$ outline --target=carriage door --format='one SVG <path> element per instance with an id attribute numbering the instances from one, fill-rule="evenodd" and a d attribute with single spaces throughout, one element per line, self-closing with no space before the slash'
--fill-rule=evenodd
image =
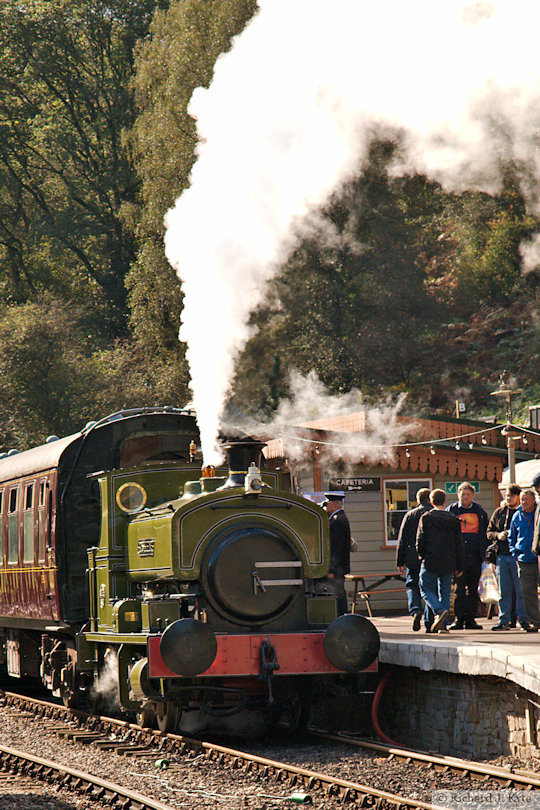
<path id="1" fill-rule="evenodd" d="M 16 487 L 9 490 L 8 513 L 8 554 L 7 559 L 8 565 L 17 565 L 19 560 L 19 526 L 18 507 L 19 489 Z M 17 583 L 11 581 L 12 577 L 10 577 L 10 583 L 15 590 Z"/>
<path id="2" fill-rule="evenodd" d="M 43 614 L 54 618 L 55 571 L 51 564 L 50 533 L 50 488 L 48 480 L 44 478 L 39 480 L 36 493 L 37 505 L 37 535 L 37 556 L 39 576 L 39 600 Z"/>

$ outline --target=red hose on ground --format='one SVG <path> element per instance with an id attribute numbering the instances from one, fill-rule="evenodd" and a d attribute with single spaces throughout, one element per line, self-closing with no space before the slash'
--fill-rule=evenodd
<path id="1" fill-rule="evenodd" d="M 378 738 L 384 743 L 397 747 L 403 747 L 398 743 L 397 743 L 384 734 L 380 726 L 378 718 L 378 711 L 383 692 L 390 677 L 393 671 L 393 668 L 387 671 L 383 676 L 376 689 L 372 703 L 371 712 L 371 719 L 374 730 Z"/>

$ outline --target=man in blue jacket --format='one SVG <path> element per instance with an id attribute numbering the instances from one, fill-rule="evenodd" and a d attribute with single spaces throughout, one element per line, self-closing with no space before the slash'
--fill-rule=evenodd
<path id="1" fill-rule="evenodd" d="M 478 605 L 478 586 L 487 543 L 486 531 L 488 524 L 488 516 L 484 509 L 473 500 L 475 492 L 474 487 L 468 482 L 463 482 L 458 488 L 458 502 L 449 506 L 447 510 L 459 518 L 461 526 L 461 537 L 463 545 L 463 572 L 461 577 L 456 580 L 456 592 L 454 608 L 455 620 L 449 629 L 482 629 L 476 621 Z"/>
<path id="2" fill-rule="evenodd" d="M 510 549 L 517 562 L 521 591 L 526 613 L 530 624 L 523 628 L 529 632 L 537 632 L 540 626 L 540 615 L 538 605 L 537 587 L 540 582 L 540 576 L 537 557 L 532 550 L 536 504 L 535 494 L 531 488 L 521 492 L 520 499 L 520 504 L 511 521 L 508 539 Z"/>

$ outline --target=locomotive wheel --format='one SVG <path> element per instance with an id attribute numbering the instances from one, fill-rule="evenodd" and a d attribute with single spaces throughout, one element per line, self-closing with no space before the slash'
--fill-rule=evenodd
<path id="1" fill-rule="evenodd" d="M 156 719 L 158 728 L 161 732 L 167 733 L 175 731 L 179 723 L 181 711 L 179 706 L 170 702 L 166 702 L 157 705 Z"/>
<path id="2" fill-rule="evenodd" d="M 60 687 L 60 695 L 63 703 L 66 708 L 74 708 L 78 706 L 81 695 L 79 688 L 76 664 L 70 653 L 70 660 L 63 672 L 62 683 Z"/>
<path id="3" fill-rule="evenodd" d="M 79 704 L 79 694 L 78 690 L 73 690 L 66 687 L 61 689 L 61 697 L 63 704 L 66 708 L 76 708 Z"/>
<path id="4" fill-rule="evenodd" d="M 154 727 L 156 719 L 156 713 L 154 704 L 149 703 L 144 705 L 136 714 L 137 724 L 142 728 L 147 728 L 149 729 Z"/>
<path id="5" fill-rule="evenodd" d="M 288 703 L 285 707 L 281 717 L 281 724 L 285 726 L 291 733 L 304 732 L 309 722 L 311 706 L 311 701 L 298 696 Z"/>

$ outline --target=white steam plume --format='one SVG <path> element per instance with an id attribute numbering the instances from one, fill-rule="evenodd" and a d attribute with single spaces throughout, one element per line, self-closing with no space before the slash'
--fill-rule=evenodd
<path id="1" fill-rule="evenodd" d="M 110 649 L 106 654 L 104 666 L 100 673 L 97 681 L 92 688 L 91 693 L 94 700 L 101 699 L 107 708 L 113 710 L 120 707 L 119 696 L 118 669 L 118 662 L 116 653 Z"/>
<path id="2" fill-rule="evenodd" d="M 480 189 L 493 193 L 499 186 L 502 160 L 512 159 L 520 171 L 521 186 L 531 212 L 540 213 L 538 189 L 540 177 L 540 61 L 537 56 L 540 7 L 538 0 L 496 0 L 489 2 L 398 0 L 259 0 L 259 12 L 234 44 L 232 51 L 218 60 L 211 88 L 195 90 L 189 110 L 197 119 L 200 144 L 190 186 L 167 215 L 166 253 L 182 280 L 185 297 L 180 337 L 187 342 L 195 407 L 198 414 L 205 463 L 216 463 L 215 439 L 236 356 L 249 337 L 248 318 L 288 246 L 292 223 L 326 198 L 362 155 L 373 123 L 399 127 L 405 133 L 409 156 L 399 170 L 420 170 L 453 190 Z"/>
<path id="3" fill-rule="evenodd" d="M 313 370 L 304 376 L 297 369 L 289 373 L 288 387 L 290 395 L 281 400 L 274 416 L 270 421 L 264 417 L 248 419 L 241 424 L 223 424 L 225 431 L 234 435 L 236 429 L 268 439 L 282 439 L 288 460 L 292 466 L 301 468 L 317 445 L 321 458 L 325 458 L 326 472 L 332 469 L 332 462 L 342 465 L 355 465 L 360 457 L 367 463 L 392 463 L 395 459 L 395 445 L 402 444 L 414 426 L 409 422 L 398 418 L 406 396 L 401 394 L 394 403 L 389 401 L 376 407 L 364 405 L 362 393 L 357 389 L 338 395 L 329 393 Z M 327 441 L 315 441 L 312 433 L 302 428 L 315 427 L 318 419 L 327 423 L 334 417 L 341 417 L 359 413 L 365 416 L 365 425 L 358 425 L 358 432 L 345 433 L 336 425 L 337 434 L 330 436 Z"/>

